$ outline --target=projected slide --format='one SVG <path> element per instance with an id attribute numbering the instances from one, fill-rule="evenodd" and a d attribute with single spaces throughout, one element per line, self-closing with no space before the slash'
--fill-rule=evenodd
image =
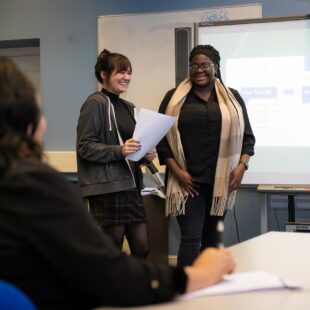
<path id="1" fill-rule="evenodd" d="M 257 146 L 271 146 L 275 147 L 296 146 L 310 146 L 310 56 L 291 56 L 289 57 L 236 58 L 232 58 L 226 59 L 226 82 L 234 88 L 238 89 L 246 103 L 251 123 L 257 139 Z M 305 140 L 305 132 L 307 137 L 309 138 Z"/>
<path id="2" fill-rule="evenodd" d="M 247 23 L 231 23 L 216 25 L 202 26 L 197 29 L 198 44 L 210 44 L 220 51 L 221 57 L 221 72 L 223 80 L 227 86 L 237 89 L 245 101 L 250 120 L 256 139 L 255 154 L 250 161 L 250 169 L 244 174 L 243 184 L 310 184 L 310 178 L 310 23 L 310 19 L 275 19 L 255 21 Z"/>

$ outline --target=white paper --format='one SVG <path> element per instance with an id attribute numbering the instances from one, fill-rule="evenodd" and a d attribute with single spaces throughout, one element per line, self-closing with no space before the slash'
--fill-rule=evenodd
<path id="1" fill-rule="evenodd" d="M 146 109 L 142 108 L 139 113 L 133 135 L 133 138 L 141 142 L 141 150 L 135 153 L 128 155 L 127 158 L 133 161 L 137 161 L 141 159 L 147 153 L 158 144 L 161 140 L 167 133 L 170 129 L 174 123 L 176 119 L 175 117 L 169 116 Z"/>
<path id="2" fill-rule="evenodd" d="M 146 188 L 142 189 L 141 194 L 143 196 L 150 195 L 154 195 L 164 199 L 166 198 L 165 194 L 160 190 L 156 188 L 144 187 Z"/>
<path id="3" fill-rule="evenodd" d="M 300 284 L 286 280 L 279 276 L 268 272 L 260 271 L 252 271 L 254 272 L 233 273 L 233 274 L 224 276 L 222 281 L 215 285 L 186 294 L 179 298 L 184 299 L 188 299 L 203 296 L 208 296 L 228 294 L 246 292 L 260 290 L 282 289 L 287 288 L 301 288 Z"/>

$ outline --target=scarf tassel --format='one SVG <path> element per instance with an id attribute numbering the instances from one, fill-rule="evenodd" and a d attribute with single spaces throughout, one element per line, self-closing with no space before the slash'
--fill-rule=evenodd
<path id="1" fill-rule="evenodd" d="M 225 211 L 226 207 L 227 196 L 222 196 L 224 197 L 213 197 L 212 201 L 212 205 L 210 215 L 217 216 L 223 216 Z"/>
<path id="2" fill-rule="evenodd" d="M 185 206 L 187 198 L 187 195 L 185 198 L 182 192 L 174 192 L 168 197 L 166 197 L 166 216 L 171 215 L 176 216 L 180 215 L 185 214 Z"/>
<path id="3" fill-rule="evenodd" d="M 233 209 L 235 203 L 236 195 L 237 191 L 236 190 L 232 192 L 227 195 L 229 196 L 213 197 L 211 211 L 210 210 L 210 215 L 217 216 L 223 216 L 225 211 Z"/>

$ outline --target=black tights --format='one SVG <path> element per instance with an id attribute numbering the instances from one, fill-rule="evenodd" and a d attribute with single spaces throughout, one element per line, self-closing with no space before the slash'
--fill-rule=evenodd
<path id="1" fill-rule="evenodd" d="M 116 246 L 121 250 L 123 245 L 124 237 L 125 235 L 128 242 L 131 254 L 140 258 L 146 258 L 148 254 L 149 250 L 149 240 L 148 231 L 146 223 L 138 223 L 134 224 L 123 225 L 113 226 L 106 226 L 101 228 L 113 239 Z"/>

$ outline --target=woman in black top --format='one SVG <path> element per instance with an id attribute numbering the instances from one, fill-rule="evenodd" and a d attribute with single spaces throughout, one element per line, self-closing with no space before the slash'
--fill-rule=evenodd
<path id="1" fill-rule="evenodd" d="M 236 190 L 240 185 L 244 173 L 248 166 L 249 157 L 254 154 L 255 139 L 249 121 L 244 101 L 236 90 L 227 88 L 222 82 L 220 72 L 220 56 L 217 50 L 209 45 L 199 45 L 194 48 L 189 56 L 190 66 L 190 76 L 175 89 L 168 92 L 160 105 L 159 112 L 178 117 L 178 121 L 168 134 L 161 142 L 157 148 L 161 163 L 167 166 L 166 206 L 169 214 L 176 215 L 181 229 L 181 243 L 178 256 L 178 266 L 190 265 L 202 249 L 217 245 L 217 238 L 216 229 L 218 221 L 223 219 L 226 210 L 234 205 Z"/>
<path id="2" fill-rule="evenodd" d="M 139 150 L 141 144 L 132 138 L 135 126 L 135 106 L 119 97 L 127 90 L 131 78 L 132 70 L 130 62 L 124 55 L 103 50 L 98 57 L 95 68 L 95 72 L 98 82 L 102 84 L 102 90 L 89 96 L 81 109 L 77 130 L 77 150 L 78 178 L 82 196 L 88 199 L 90 211 L 104 231 L 111 236 L 117 246 L 121 249 L 125 234 L 132 254 L 142 258 L 147 256 L 149 249 L 149 245 L 145 211 L 140 191 L 143 187 L 142 174 L 139 163 L 128 160 L 126 156 Z M 155 158 L 156 150 L 152 150 L 145 156 L 145 160 L 151 160 Z"/>
<path id="3" fill-rule="evenodd" d="M 173 299 L 176 295 L 195 290 L 218 282 L 224 274 L 232 272 L 234 268 L 234 263 L 227 250 L 208 250 L 197 259 L 192 267 L 181 269 L 157 265 L 122 254 L 107 235 L 101 231 L 91 215 L 86 211 L 76 190 L 62 175 L 41 161 L 42 151 L 40 146 L 45 127 L 45 120 L 36 101 L 36 96 L 33 86 L 12 61 L 0 57 L 0 234 L 0 278 L 14 284 L 30 297 L 38 309 L 47 310 L 90 309 L 101 306 L 135 306 L 163 302 Z"/>

